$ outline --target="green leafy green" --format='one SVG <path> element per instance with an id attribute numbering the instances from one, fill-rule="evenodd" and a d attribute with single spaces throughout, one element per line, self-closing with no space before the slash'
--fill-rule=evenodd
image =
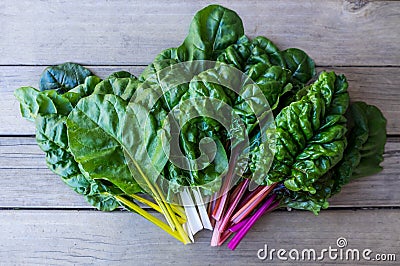
<path id="1" fill-rule="evenodd" d="M 269 39 L 259 36 L 251 40 L 244 36 L 237 41 L 237 43 L 230 46 L 222 53 L 218 56 L 218 61 L 227 64 L 231 65 L 245 72 L 259 87 L 263 91 L 264 95 L 267 99 L 272 110 L 281 109 L 293 101 L 292 96 L 300 88 L 314 77 L 315 73 L 315 66 L 313 61 L 304 51 L 294 48 L 290 48 L 284 51 L 280 51 Z M 239 96 L 237 108 L 243 113 L 243 108 L 247 109 Z M 290 98 L 290 100 L 285 99 L 281 104 L 281 97 L 286 98 Z M 254 117 L 245 117 L 249 120 L 254 120 Z M 246 90 L 239 95 L 246 95 Z M 292 92 L 295 87 L 296 91 Z"/>
<path id="2" fill-rule="evenodd" d="M 48 90 L 55 90 L 61 94 L 62 94 L 72 89 L 78 85 L 83 83 L 86 77 L 93 75 L 89 70 L 77 64 L 71 63 L 65 63 L 60 65 L 55 66 L 51 66 L 45 69 L 40 79 L 40 83 L 39 83 L 41 91 Z"/>
<path id="3" fill-rule="evenodd" d="M 316 193 L 312 194 L 308 192 L 286 192 L 285 203 L 291 208 L 310 210 L 317 214 L 320 210 L 328 207 L 328 199 L 333 195 L 340 192 L 341 187 L 345 185 L 354 179 L 378 173 L 382 170 L 380 164 L 383 160 L 382 156 L 386 139 L 386 121 L 379 109 L 372 105 L 369 105 L 363 102 L 356 102 L 351 103 L 346 115 L 348 119 L 347 125 L 349 129 L 346 135 L 348 144 L 344 152 L 343 159 L 333 168 L 327 173 L 315 182 Z"/>
<path id="4" fill-rule="evenodd" d="M 113 94 L 119 96 L 125 101 L 129 101 L 132 97 L 140 83 L 137 78 L 127 72 L 119 72 L 115 73 L 106 79 L 97 84 L 94 90 L 93 94 Z"/>
<path id="5" fill-rule="evenodd" d="M 103 95 L 99 94 L 94 94 L 79 101 L 76 107 L 69 115 L 67 121 L 69 146 L 73 154 L 75 159 L 89 175 L 92 179 L 103 179 L 108 180 L 119 187 L 128 194 L 134 194 L 142 190 L 140 188 L 132 177 L 126 164 L 123 149 L 124 136 L 123 131 L 127 104 L 120 97 L 110 94 Z"/>
<path id="6" fill-rule="evenodd" d="M 55 90 L 49 90 L 39 91 L 31 87 L 21 87 L 15 91 L 15 95 L 20 102 L 21 112 L 26 119 L 36 122 L 36 139 L 39 146 L 46 154 L 46 161 L 48 168 L 61 177 L 63 181 L 75 191 L 80 194 L 84 195 L 87 201 L 94 206 L 105 211 L 110 211 L 119 206 L 118 202 L 105 193 L 110 186 L 104 186 L 101 181 L 95 181 L 89 178 L 76 161 L 70 151 L 67 135 L 66 118 L 80 99 L 92 93 L 96 84 L 101 80 L 95 76 L 87 76 L 83 83 L 63 94 L 61 94 Z M 80 66 L 73 66 L 69 64 L 69 69 L 80 69 Z M 58 68 L 54 66 L 53 70 Z"/>
<path id="7" fill-rule="evenodd" d="M 284 180 L 285 186 L 291 190 L 302 190 L 314 193 L 315 189 L 312 185 L 315 181 L 342 159 L 343 153 L 347 143 L 345 138 L 346 128 L 346 121 L 344 114 L 347 109 L 349 98 L 347 91 L 347 83 L 344 76 L 337 76 L 332 72 L 322 72 L 317 81 L 308 88 L 307 94 L 298 101 L 292 103 L 283 109 L 275 119 L 277 140 L 275 158 L 271 168 L 266 178 L 266 183 L 270 184 Z"/>
<path id="8" fill-rule="evenodd" d="M 378 173 L 383 169 L 380 164 L 383 160 L 383 156 L 384 148 L 386 141 L 386 120 L 380 110 L 375 106 L 367 104 L 363 102 L 354 102 L 351 106 L 351 117 L 357 118 L 361 116 L 355 112 L 361 112 L 356 109 L 361 109 L 365 116 L 368 127 L 368 136 L 365 142 L 364 142 L 360 148 L 356 143 L 355 146 L 359 148 L 360 158 L 360 162 L 357 166 L 353 171 L 351 180 L 352 179 L 358 178 Z M 360 126 L 356 123 L 357 127 Z"/>
<path id="9" fill-rule="evenodd" d="M 315 74 L 315 65 L 313 60 L 303 51 L 299 49 L 295 48 L 290 48 L 283 51 L 282 55 L 286 63 L 286 67 L 291 71 L 292 75 L 292 79 L 293 83 L 298 84 L 304 84 L 308 82 Z"/>
<path id="10" fill-rule="evenodd" d="M 244 32 L 243 25 L 241 20 L 237 13 L 233 11 L 218 5 L 210 5 L 196 13 L 190 25 L 188 34 L 183 43 L 178 48 L 169 48 L 158 54 L 152 64 L 149 65 L 139 78 L 142 82 L 154 75 L 160 70 L 165 67 L 181 62 L 196 60 L 216 60 L 219 55 L 229 46 L 237 42 L 243 36 Z"/>
<path id="11" fill-rule="evenodd" d="M 244 35 L 244 28 L 240 17 L 233 11 L 218 5 L 210 5 L 196 13 L 190 25 L 188 35 L 180 46 L 161 51 L 138 78 L 126 71 L 115 72 L 103 80 L 84 67 L 72 62 L 46 68 L 40 78 L 39 90 L 32 87 L 22 87 L 14 91 L 23 117 L 36 123 L 36 142 L 44 152 L 48 168 L 61 177 L 63 181 L 99 210 L 110 211 L 122 205 L 159 226 L 175 238 L 185 243 L 190 241 L 182 225 L 186 221 L 183 209 L 165 202 L 181 194 L 183 185 L 199 188 L 207 195 L 226 192 L 227 183 L 238 184 L 239 190 L 222 196 L 214 215 L 222 219 L 212 239 L 226 229 L 230 222 L 235 224 L 251 213 L 255 213 L 240 231 L 231 247 L 235 247 L 250 227 L 260 216 L 282 204 L 292 208 L 309 210 L 316 214 L 329 205 L 327 200 L 351 180 L 380 172 L 386 138 L 386 120 L 377 107 L 361 102 L 349 103 L 348 84 L 346 78 L 333 72 L 322 72 L 314 82 L 310 83 L 316 74 L 314 62 L 306 52 L 296 48 L 281 50 L 269 39 L 260 35 L 252 39 Z M 164 214 L 169 226 L 140 208 L 134 201 L 139 201 Z M 257 176 L 256 184 L 268 185 L 244 197 L 248 202 L 241 201 L 247 187 L 251 176 Z M 144 192 L 150 195 L 155 203 L 140 197 L 137 192 Z M 275 125 L 267 119 L 276 116 Z M 192 60 L 199 64 L 180 64 Z M 232 216 L 237 206 L 239 212 Z M 239 197 L 229 199 L 233 194 Z"/>
<path id="12" fill-rule="evenodd" d="M 242 22 L 239 16 L 233 11 L 217 5 L 211 5 L 196 13 L 189 28 L 189 33 L 182 45 L 177 48 L 177 52 L 179 61 L 204 60 L 215 60 L 224 49 L 230 45 L 235 43 L 244 33 Z"/>
<path id="13" fill-rule="evenodd" d="M 71 111 L 73 107 L 68 99 L 58 94 L 55 90 L 40 92 L 32 87 L 22 87 L 18 89 L 14 93 L 20 104 L 20 108 L 22 116 L 30 121 L 34 121 L 39 114 L 55 114 L 66 115 Z"/>

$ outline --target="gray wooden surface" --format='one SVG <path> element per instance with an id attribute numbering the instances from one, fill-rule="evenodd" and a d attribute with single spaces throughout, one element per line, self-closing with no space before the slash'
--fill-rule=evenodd
<path id="1" fill-rule="evenodd" d="M 0 241 L 0 255 L 4 265 L 18 264 L 61 265 L 71 264 L 120 265 L 251 265 L 261 264 L 266 265 L 277 263 L 277 259 L 273 260 L 260 260 L 256 253 L 267 244 L 270 249 L 315 249 L 316 251 L 331 247 L 337 249 L 336 240 L 341 237 L 346 238 L 348 244 L 347 248 L 363 250 L 369 248 L 375 253 L 398 253 L 400 249 L 400 228 L 394 226 L 400 219 L 398 210 L 342 210 L 326 211 L 315 217 L 312 213 L 296 211 L 291 212 L 277 211 L 263 218 L 254 227 L 234 252 L 224 247 L 209 247 L 211 235 L 209 231 L 203 231 L 196 235 L 196 244 L 182 245 L 145 220 L 125 212 L 103 213 L 98 212 L 55 210 L 50 212 L 42 210 L 28 210 L 14 211 L 4 210 L 0 216 L 0 224 L 10 226 L 2 227 L 2 241 Z M 322 261 L 310 261 L 315 264 L 338 264 L 346 261 L 326 259 Z M 348 261 L 350 265 L 360 264 L 371 265 L 371 261 Z M 391 263 L 386 262 L 381 265 L 396 265 L 395 261 Z M 307 264 L 307 261 L 300 262 L 291 265 Z"/>
<path id="2" fill-rule="evenodd" d="M 68 187 L 64 185 L 60 178 L 48 170 L 44 159 L 44 155 L 37 145 L 34 138 L 30 137 L 2 137 L 0 140 L 0 171 L 1 183 L 3 190 L 0 196 L 0 207 L 7 208 L 17 207 L 20 208 L 90 208 L 81 196 L 70 191 Z M 400 183 L 399 172 L 400 150 L 400 138 L 390 138 L 386 146 L 385 159 L 382 165 L 384 169 L 381 173 L 371 176 L 356 180 L 343 188 L 342 192 L 331 200 L 331 207 L 400 207 L 400 195 L 399 191 Z M 14 195 L 22 195 L 18 198 Z"/>
<path id="3" fill-rule="evenodd" d="M 351 94 L 352 100 L 364 100 L 371 104 L 377 105 L 383 112 L 388 121 L 388 134 L 400 134 L 400 80 L 398 77 L 400 72 L 398 67 L 318 67 L 317 70 L 321 71 L 322 69 L 333 70 L 339 73 L 345 74 L 350 83 L 349 90 Z M 0 75 L 0 106 L 0 134 L 13 135 L 19 135 L 34 134 L 34 128 L 31 123 L 21 117 L 19 111 L 19 104 L 13 95 L 13 91 L 20 86 L 32 86 L 37 87 L 40 75 L 44 68 L 43 66 L 7 66 L 2 68 Z M 135 74 L 140 74 L 144 67 L 142 66 L 88 66 L 93 72 L 102 77 L 105 77 L 113 71 L 122 70 L 128 70 Z"/>
<path id="4" fill-rule="evenodd" d="M 66 1 L 60 0 L 22 1 L 2 0 L 0 6 L 0 265 L 42 264 L 125 264 L 149 265 L 162 264 L 192 265 L 216 264 L 229 265 L 285 263 L 276 259 L 272 261 L 259 261 L 256 252 L 266 244 L 271 248 L 299 249 L 312 248 L 319 250 L 331 246 L 335 249 L 337 237 L 346 237 L 349 248 L 370 249 L 375 253 L 395 253 L 400 261 L 400 137 L 400 1 L 316 1 L 280 0 L 217 1 L 237 11 L 243 20 L 246 32 L 250 37 L 265 35 L 281 48 L 296 47 L 306 50 L 315 60 L 319 70 L 332 69 L 346 75 L 350 83 L 350 92 L 352 100 L 364 100 L 381 108 L 388 120 L 388 140 L 385 153 L 384 171 L 377 175 L 358 180 L 344 188 L 341 194 L 332 199 L 330 209 L 324 211 L 317 217 L 307 212 L 279 210 L 263 218 L 233 253 L 225 247 L 211 248 L 209 242 L 211 234 L 206 231 L 200 233 L 195 244 L 184 246 L 139 216 L 122 211 L 108 213 L 96 212 L 46 168 L 43 154 L 34 142 L 34 125 L 21 119 L 13 91 L 20 86 L 28 85 L 36 86 L 41 72 L 45 66 L 70 61 L 86 65 L 97 74 L 103 77 L 116 70 L 127 70 L 138 75 L 161 49 L 180 44 L 186 34 L 189 22 L 196 11 L 213 2 L 209 1 L 167 1 L 159 0 L 137 1 L 120 0 L 112 1 Z M 314 264 L 388 264 L 376 262 L 325 260 Z"/>

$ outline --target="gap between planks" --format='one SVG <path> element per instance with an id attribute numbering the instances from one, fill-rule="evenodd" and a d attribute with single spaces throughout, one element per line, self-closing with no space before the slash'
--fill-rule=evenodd
<path id="1" fill-rule="evenodd" d="M 21 64 L 38 65 L 53 64 L 66 61 L 80 61 L 89 65 L 103 64 L 108 65 L 117 62 L 124 65 L 134 63 L 143 65 L 149 62 L 161 51 L 167 48 L 179 46 L 188 32 L 189 24 L 196 12 L 210 3 L 209 1 L 180 1 L 150 0 L 142 2 L 130 1 L 120 1 L 116 4 L 111 2 L 94 0 L 80 1 L 44 0 L 33 3 L 27 0 L 16 1 L 6 0 L 0 4 L 0 35 L 4 40 L 0 46 L 1 57 L 0 63 L 6 65 Z M 319 65 L 399 65 L 400 48 L 397 44 L 400 33 L 398 25 L 400 10 L 400 1 L 343 1 L 329 0 L 323 1 L 311 0 L 307 1 L 289 0 L 256 1 L 222 0 L 216 2 L 236 11 L 243 20 L 246 35 L 253 37 L 261 35 L 271 39 L 282 50 L 291 47 L 297 47 L 306 51 Z"/>
<path id="2" fill-rule="evenodd" d="M 338 68 L 391 68 L 400 68 L 400 65 L 349 65 L 340 64 L 336 65 L 316 65 L 317 68 L 333 68 L 331 67 Z M 127 65 L 121 64 L 87 64 L 81 65 L 87 68 L 94 67 L 108 67 L 112 68 L 117 67 L 135 67 L 133 68 L 140 67 L 144 68 L 147 67 L 151 62 L 151 61 L 147 63 L 149 64 L 125 64 Z M 49 66 L 48 64 L 0 64 L 0 67 L 42 67 L 43 69 Z"/>
<path id="3" fill-rule="evenodd" d="M 130 264 L 134 262 L 151 265 L 163 265 L 167 264 L 182 265 L 254 265 L 261 263 L 280 263 L 278 259 L 262 261 L 257 258 L 257 251 L 268 245 L 269 249 L 310 249 L 321 250 L 330 246 L 335 249 L 337 238 L 345 238 L 348 244 L 347 248 L 364 250 L 368 248 L 377 253 L 394 253 L 399 260 L 400 240 L 400 210 L 349 210 L 331 211 L 327 210 L 316 217 L 311 213 L 296 211 L 291 213 L 276 211 L 262 217 L 251 229 L 235 251 L 230 251 L 225 245 L 221 247 L 210 247 L 211 232 L 204 230 L 196 235 L 196 243 L 184 246 L 148 221 L 137 215 L 125 212 L 105 213 L 86 211 L 2 211 L 0 217 L 1 234 L 0 239 L 0 263 L 8 265 L 13 264 L 99 264 Z M 349 261 L 350 264 L 370 264 L 370 261 Z M 335 264 L 339 262 L 327 259 L 318 263 Z M 297 261 L 296 265 L 308 262 Z"/>
<path id="4" fill-rule="evenodd" d="M 0 138 L 0 175 L 2 179 L 2 192 L 0 195 L 0 207 L 5 208 L 46 208 L 93 209 L 82 196 L 77 194 L 65 185 L 58 176 L 52 173 L 47 167 L 45 161 L 44 154 L 38 147 L 34 138 Z M 384 170 L 379 174 L 355 180 L 343 188 L 340 194 L 333 197 L 330 201 L 332 207 L 360 208 L 367 207 L 400 207 L 400 193 L 397 192 L 400 185 L 400 181 L 398 167 L 400 160 L 400 138 L 389 138 L 385 148 L 384 161 L 382 164 Z"/>
<path id="5" fill-rule="evenodd" d="M 400 79 L 398 79 L 400 72 L 400 68 L 380 68 L 338 67 L 318 67 L 316 71 L 329 70 L 333 70 L 346 75 L 349 82 L 349 92 L 352 100 L 362 100 L 379 107 L 388 119 L 387 129 L 389 135 L 396 135 L 400 134 Z M 15 89 L 22 86 L 37 86 L 40 75 L 44 68 L 42 67 L 0 67 L 0 114 L 0 135 L 19 135 L 21 136 L 34 134 L 34 125 L 20 116 L 19 105 L 13 94 Z M 144 68 L 143 66 L 114 66 L 108 67 L 94 66 L 89 68 L 97 75 L 103 78 L 115 71 L 124 70 L 129 71 L 138 77 Z"/>

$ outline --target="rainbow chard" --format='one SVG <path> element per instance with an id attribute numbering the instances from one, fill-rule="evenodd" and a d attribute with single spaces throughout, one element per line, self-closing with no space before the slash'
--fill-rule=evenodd
<path id="1" fill-rule="evenodd" d="M 47 166 L 76 192 L 84 196 L 91 205 L 102 211 L 111 211 L 121 206 L 144 217 L 184 244 L 195 241 L 194 235 L 203 228 L 213 230 L 211 244 L 218 247 L 231 238 L 228 247 L 233 250 L 261 217 L 279 207 L 287 207 L 311 211 L 316 215 L 329 205 L 328 200 L 351 180 L 380 172 L 386 138 L 386 120 L 377 107 L 361 102 L 350 102 L 346 77 L 322 71 L 317 78 L 314 61 L 306 52 L 296 48 L 281 50 L 270 40 L 262 36 L 251 39 L 245 35 L 242 21 L 236 12 L 218 5 L 211 5 L 197 12 L 190 25 L 189 33 L 180 46 L 163 50 L 138 78 L 126 71 L 115 72 L 103 80 L 84 67 L 72 62 L 46 68 L 40 78 L 39 90 L 32 87 L 22 87 L 14 91 L 23 117 L 36 124 L 36 142 L 44 152 Z M 205 63 L 183 64 L 195 60 L 212 60 L 214 64 Z M 154 217 L 147 208 L 164 215 L 164 220 Z"/>
<path id="2" fill-rule="evenodd" d="M 349 104 L 346 78 L 332 73 L 322 72 L 316 81 L 298 92 L 296 96 L 298 100 L 283 108 L 276 118 L 276 131 L 272 133 L 277 135 L 275 156 L 270 170 L 265 170 L 262 166 L 269 166 L 262 161 L 264 157 L 262 143 L 253 149 L 252 160 L 249 168 L 254 172 L 266 171 L 265 179 L 261 180 L 267 187 L 262 186 L 251 192 L 233 192 L 231 203 L 224 215 L 221 223 L 217 223 L 213 236 L 212 245 L 220 245 L 227 239 L 226 234 L 236 234 L 228 245 L 230 249 L 235 249 L 252 225 L 264 214 L 280 206 L 284 206 L 311 211 L 317 215 L 322 208 L 328 208 L 328 199 L 352 179 L 379 172 L 386 139 L 386 121 L 381 112 L 376 107 L 360 102 Z M 226 233 L 226 220 L 230 220 L 229 233 Z M 247 181 L 243 181 L 237 187 L 246 186 Z"/>

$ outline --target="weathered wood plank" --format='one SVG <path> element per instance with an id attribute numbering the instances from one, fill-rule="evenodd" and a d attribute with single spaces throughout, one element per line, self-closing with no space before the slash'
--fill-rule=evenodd
<path id="1" fill-rule="evenodd" d="M 400 134 L 400 82 L 399 78 L 400 72 L 400 68 L 348 68 L 345 67 L 341 68 L 325 68 L 328 70 L 333 70 L 338 73 L 342 73 L 346 75 L 349 83 L 349 88 L 348 88 L 350 95 L 352 101 L 363 101 L 375 105 L 380 108 L 387 120 L 387 130 L 388 134 Z M 319 68 L 316 70 L 320 71 L 324 68 Z"/>
<path id="2" fill-rule="evenodd" d="M 334 70 L 338 73 L 342 73 L 346 75 L 350 84 L 349 91 L 353 100 L 363 100 L 371 104 L 377 105 L 381 109 L 388 120 L 388 124 L 387 128 L 389 134 L 400 134 L 400 80 L 398 77 L 400 73 L 400 68 L 394 67 L 370 67 L 366 68 L 362 67 L 337 67 L 335 68 L 327 68 L 329 70 Z M 34 128 L 32 124 L 21 117 L 20 115 L 18 102 L 13 95 L 15 89 L 22 86 L 32 86 L 36 87 L 41 73 L 45 67 L 41 66 L 32 67 L 30 66 L 1 66 L 0 71 L 0 135 L 25 135 L 34 134 Z M 102 77 L 105 77 L 114 71 L 122 70 L 126 70 L 136 75 L 140 74 L 144 67 L 138 66 L 116 66 L 108 67 L 90 66 L 89 68 L 96 74 Z M 325 68 L 318 68 L 319 72 Z"/>
<path id="3" fill-rule="evenodd" d="M 209 246 L 211 234 L 209 231 L 203 231 L 196 236 L 196 243 L 185 246 L 142 218 L 126 212 L 108 213 L 81 211 L 3 211 L 0 216 L 0 226 L 2 230 L 0 238 L 0 263 L 6 265 L 22 264 L 37 265 L 93 264 L 107 265 L 111 264 L 126 265 L 227 265 L 254 265 L 262 263 L 284 264 L 291 263 L 302 265 L 310 262 L 289 260 L 285 262 L 278 259 L 275 252 L 273 259 L 260 260 L 257 256 L 258 250 L 268 245 L 268 249 L 297 249 L 300 253 L 304 249 L 314 249 L 320 256 L 320 251 L 330 246 L 334 249 L 339 249 L 336 242 L 339 237 L 346 238 L 348 245 L 341 250 L 358 249 L 361 255 L 364 249 L 372 249 L 371 258 L 378 253 L 393 253 L 399 260 L 400 240 L 400 210 L 388 210 L 326 211 L 316 217 L 306 212 L 295 212 L 277 211 L 263 217 L 249 232 L 237 249 L 233 252 L 225 246 L 217 248 Z M 317 264 L 367 264 L 371 265 L 371 261 L 362 260 L 362 254 L 360 261 L 345 260 L 345 252 L 342 259 L 330 260 L 326 252 L 325 259 Z"/>
<path id="4" fill-rule="evenodd" d="M 15 88 L 16 89 L 23 86 L 31 86 L 38 88 L 40 76 L 45 67 L 41 66 L 29 67 L 13 66 L 0 66 L 0 114 L 1 112 L 0 121 L 0 135 L 30 135 L 35 134 L 34 125 L 21 117 L 19 109 L 19 104 L 14 95 Z M 100 77 L 104 78 L 113 72 L 123 70 L 131 72 L 132 74 L 139 75 L 145 67 L 141 66 L 122 66 L 106 67 L 90 66 L 90 70 Z"/>
<path id="5" fill-rule="evenodd" d="M 26 64 L 30 65 L 39 64 L 46 65 L 69 61 L 75 61 L 87 64 L 116 65 L 147 64 L 163 49 L 179 45 L 186 35 L 191 20 L 196 11 L 211 3 L 207 1 L 178 1 L 152 0 L 143 2 L 122 0 L 116 1 L 61 1 L 16 1 L 8 0 L 0 2 L 0 34 L 1 38 L 0 51 L 0 64 L 7 65 Z M 244 23 L 246 34 L 252 37 L 259 35 L 267 36 L 281 48 L 296 47 L 306 50 L 319 65 L 400 65 L 400 29 L 398 25 L 400 17 L 400 1 L 321 1 L 313 0 L 300 3 L 296 0 L 250 1 L 230 1 L 225 0 L 217 2 L 237 11 Z"/>
<path id="6" fill-rule="evenodd" d="M 63 183 L 59 177 L 51 173 L 45 164 L 44 155 L 35 142 L 34 138 L 3 138 L 0 138 L 0 174 L 2 189 L 0 196 L 0 207 L 19 208 L 19 207 L 38 208 L 91 208 L 81 196 L 72 191 Z M 380 174 L 356 180 L 350 184 L 344 187 L 341 193 L 332 199 L 331 203 L 331 207 L 374 207 L 395 206 L 400 207 L 400 194 L 398 189 L 400 185 L 399 170 L 398 166 L 400 161 L 400 140 L 391 138 L 388 142 L 386 146 L 385 160 L 383 164 L 384 170 Z"/>

